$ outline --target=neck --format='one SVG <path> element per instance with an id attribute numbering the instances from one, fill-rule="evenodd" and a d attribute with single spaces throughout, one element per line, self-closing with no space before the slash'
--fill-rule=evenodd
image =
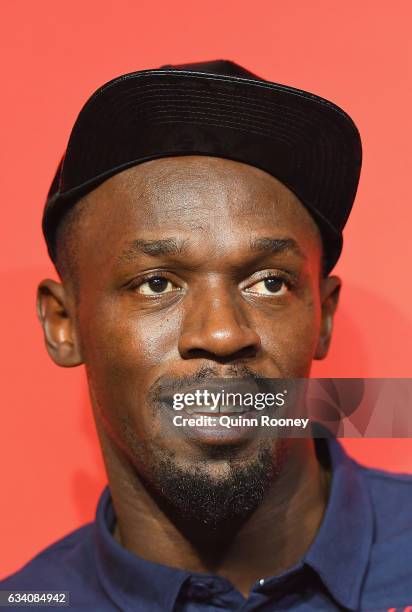
<path id="1" fill-rule="evenodd" d="M 117 520 L 114 536 L 118 542 L 131 552 L 147 560 L 195 572 L 219 575 L 228 579 L 246 597 L 252 585 L 260 578 L 279 574 L 294 566 L 309 548 L 320 526 L 327 502 L 330 472 L 318 462 L 313 439 L 297 439 L 291 441 L 288 459 L 281 473 L 274 481 L 259 507 L 239 526 L 228 536 L 228 530 L 208 530 L 198 525 L 196 533 L 180 529 L 177 521 L 170 517 L 158 499 L 143 484 L 130 464 L 122 457 L 116 453 L 110 444 L 103 444 L 105 461 Z"/>

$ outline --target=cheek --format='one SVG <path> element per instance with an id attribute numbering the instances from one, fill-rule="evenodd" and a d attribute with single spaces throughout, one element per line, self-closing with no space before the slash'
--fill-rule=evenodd
<path id="1" fill-rule="evenodd" d="M 180 324 L 177 316 L 166 315 L 162 313 L 136 313 L 133 308 L 121 308 L 109 303 L 81 313 L 80 322 L 80 331 L 82 346 L 82 352 L 87 372 L 93 400 L 100 413 L 113 422 L 121 419 L 126 420 L 139 421 L 141 427 L 151 425 L 142 421 L 144 402 L 148 389 L 177 344 L 176 334 Z"/>
<path id="2" fill-rule="evenodd" d="M 270 322 L 266 322 L 261 334 L 263 347 L 272 358 L 283 377 L 288 378 L 302 378 L 308 376 L 318 341 L 320 326 L 320 306 L 309 298 L 306 302 L 296 304 L 281 312 L 275 313 Z"/>
<path id="3" fill-rule="evenodd" d="M 94 308 L 80 317 L 80 332 L 82 344 L 82 353 L 86 363 L 125 372 L 132 371 L 134 376 L 139 372 L 163 362 L 166 354 L 171 352 L 173 346 L 177 344 L 176 337 L 180 319 L 176 314 L 168 315 L 163 312 L 145 313 L 133 308 L 133 304 L 128 304 L 123 307 L 111 303 Z"/>

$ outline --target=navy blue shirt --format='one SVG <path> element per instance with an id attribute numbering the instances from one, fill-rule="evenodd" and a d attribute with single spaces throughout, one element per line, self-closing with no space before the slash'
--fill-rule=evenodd
<path id="1" fill-rule="evenodd" d="M 264 576 L 254 584 L 247 599 L 227 580 L 219 576 L 194 573 L 147 561 L 128 552 L 112 536 L 116 520 L 109 489 L 104 490 L 98 504 L 95 521 L 76 530 L 44 550 L 19 571 L 0 583 L 0 590 L 37 590 L 70 591 L 70 608 L 83 611 L 110 612 L 115 610 L 145 612 L 220 612 L 227 610 L 268 612 L 277 610 L 316 611 L 340 610 L 385 611 L 403 610 L 412 605 L 412 476 L 392 474 L 362 466 L 348 456 L 337 440 L 327 440 L 332 469 L 331 490 L 325 514 L 314 541 L 302 559 L 292 568 L 278 576 Z"/>

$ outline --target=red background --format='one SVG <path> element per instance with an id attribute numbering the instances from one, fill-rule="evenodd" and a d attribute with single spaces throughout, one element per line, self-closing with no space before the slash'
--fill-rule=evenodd
<path id="1" fill-rule="evenodd" d="M 1 146 L 2 189 L 0 238 L 1 316 L 1 354 L 2 410 L 0 434 L 1 495 L 0 546 L 0 577 L 14 570 L 44 546 L 93 517 L 96 499 L 106 480 L 90 412 L 83 369 L 59 369 L 48 358 L 35 312 L 35 287 L 40 278 L 56 275 L 47 258 L 40 229 L 42 207 L 49 184 L 79 109 L 95 88 L 120 73 L 175 63 L 221 58 L 232 59 L 267 79 L 313 91 L 338 103 L 353 116 L 361 131 L 364 145 L 364 166 L 357 200 L 346 229 L 344 254 L 335 270 L 345 281 L 329 358 L 314 365 L 313 376 L 411 377 L 410 349 L 412 345 L 410 204 L 412 79 L 410 30 L 412 7 L 410 1 L 349 0 L 339 3 L 321 0 L 295 2 L 223 0 L 158 2 L 114 0 L 15 2 L 3 4 L 0 43 L 2 47 Z M 346 440 L 344 445 L 363 463 L 412 473 L 412 440 Z"/>

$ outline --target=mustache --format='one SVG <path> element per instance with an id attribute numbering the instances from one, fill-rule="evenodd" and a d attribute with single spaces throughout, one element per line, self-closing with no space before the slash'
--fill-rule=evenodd
<path id="1" fill-rule="evenodd" d="M 208 383 L 213 384 L 216 380 L 223 384 L 226 378 L 233 383 L 236 379 L 243 382 L 252 382 L 262 384 L 265 379 L 265 377 L 247 366 L 243 364 L 233 364 L 225 369 L 225 375 L 217 368 L 210 366 L 203 366 L 196 372 L 190 375 L 178 377 L 172 377 L 165 375 L 158 378 L 150 387 L 148 392 L 148 396 L 149 401 L 156 403 L 162 400 L 162 398 L 171 396 L 175 393 L 179 393 L 187 389 L 191 389 L 197 387 L 206 387 Z"/>

